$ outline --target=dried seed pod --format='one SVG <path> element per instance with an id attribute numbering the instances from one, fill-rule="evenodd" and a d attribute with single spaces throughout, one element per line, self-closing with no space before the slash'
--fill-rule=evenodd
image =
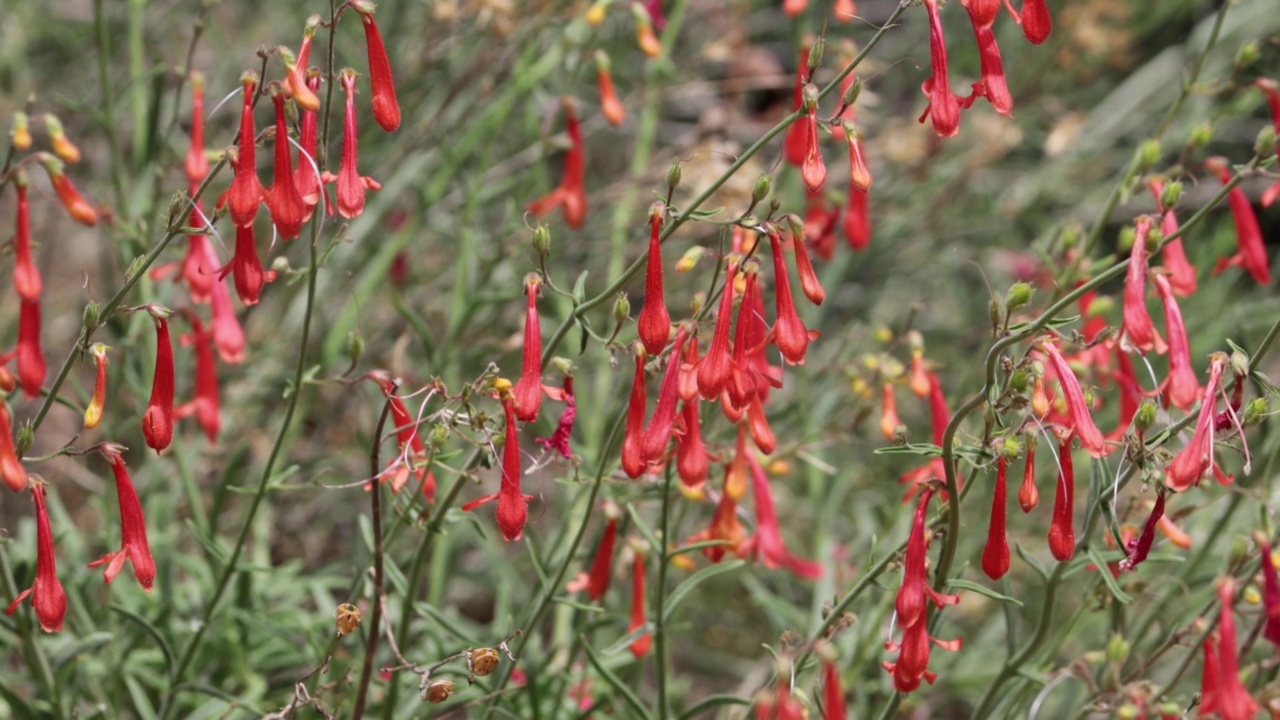
<path id="1" fill-rule="evenodd" d="M 434 680 L 429 683 L 426 690 L 426 697 L 429 702 L 436 704 L 441 703 L 448 699 L 454 689 L 454 682 L 445 679 Z"/>
<path id="2" fill-rule="evenodd" d="M 498 666 L 500 659 L 498 650 L 491 648 L 482 648 L 471 652 L 468 659 L 470 671 L 474 675 L 482 677 L 487 676 Z"/>
<path id="3" fill-rule="evenodd" d="M 338 606 L 335 613 L 336 619 L 336 626 L 339 638 L 354 632 L 358 626 L 361 620 L 361 612 L 359 608 L 351 604 L 344 603 Z"/>

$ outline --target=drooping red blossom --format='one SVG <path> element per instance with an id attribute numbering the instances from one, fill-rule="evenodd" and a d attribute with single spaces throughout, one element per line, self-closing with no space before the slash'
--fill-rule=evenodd
<path id="1" fill-rule="evenodd" d="M 850 166 L 850 177 L 851 187 L 865 193 L 872 187 L 873 180 L 865 156 L 863 144 L 859 135 L 850 127 L 846 127 L 845 134 L 849 150 Z"/>
<path id="2" fill-rule="evenodd" d="M 1261 567 L 1263 575 L 1263 607 L 1266 618 L 1263 633 L 1263 637 L 1273 644 L 1280 647 L 1280 580 L 1277 575 L 1276 558 L 1269 543 L 1264 541 L 1260 546 L 1261 560 Z"/>
<path id="3" fill-rule="evenodd" d="M 194 186 L 199 185 L 208 173 L 209 163 L 204 151 L 204 79 L 202 74 L 194 70 L 189 76 L 193 96 L 192 113 L 191 140 L 187 154 L 184 161 L 184 171 L 189 183 Z"/>
<path id="4" fill-rule="evenodd" d="M 646 620 L 645 604 L 646 594 L 644 569 L 642 552 L 636 551 L 634 562 L 630 622 L 628 628 L 628 633 L 633 633 L 645 626 Z M 652 642 L 652 637 L 647 631 L 631 642 L 629 648 L 632 654 L 638 658 L 644 656 L 649 652 Z"/>
<path id="5" fill-rule="evenodd" d="M 103 416 L 105 408 L 107 372 L 107 352 L 109 348 L 101 343 L 95 343 L 91 348 L 91 353 L 95 359 L 96 367 L 95 383 L 91 400 L 84 414 L 84 429 L 92 429 L 98 426 Z"/>
<path id="6" fill-rule="evenodd" d="M 232 307 L 228 286 L 225 280 L 215 282 L 211 291 L 211 301 L 214 345 L 221 360 L 229 364 L 239 364 L 244 358 L 245 336 Z M 206 244 L 207 251 L 212 255 L 212 247 Z"/>
<path id="7" fill-rule="evenodd" d="M 1200 387 L 1193 368 L 1186 330 L 1170 279 L 1162 274 L 1156 274 L 1153 279 L 1164 306 L 1169 350 L 1169 373 L 1161 388 L 1170 404 L 1185 412 L 1189 412 L 1199 395 Z"/>
<path id="8" fill-rule="evenodd" d="M 1124 571 L 1130 571 L 1136 569 L 1138 565 L 1147 559 L 1154 541 L 1155 532 L 1160 520 L 1164 515 L 1165 507 L 1165 493 L 1157 490 L 1157 498 L 1154 506 L 1138 538 L 1130 542 L 1125 549 L 1127 556 L 1119 564 L 1119 570 Z"/>
<path id="9" fill-rule="evenodd" d="M 721 562 L 727 551 L 737 553 L 747 540 L 746 533 L 738 517 L 736 501 L 727 490 L 722 495 L 713 514 L 711 522 L 708 527 L 689 538 L 689 543 L 708 541 L 719 541 L 723 544 L 709 546 L 702 549 L 703 554 L 713 563 Z"/>
<path id="10" fill-rule="evenodd" d="M 25 173 L 20 170 L 14 174 L 14 184 L 17 197 L 16 208 L 16 225 L 13 243 L 15 261 L 13 275 L 14 288 L 20 299 L 27 301 L 38 301 L 43 287 L 41 275 L 31 255 L 31 244 L 28 193 L 28 181 Z"/>
<path id="11" fill-rule="evenodd" d="M 730 378 L 732 370 L 729 342 L 730 325 L 732 316 L 734 288 L 738 267 L 737 262 L 731 260 L 728 265 L 710 346 L 698 365 L 697 381 L 700 394 L 704 399 L 712 400 L 720 396 Z"/>
<path id="12" fill-rule="evenodd" d="M 589 574 L 589 579 L 587 589 L 589 599 L 598 603 L 604 596 L 611 580 L 613 565 L 613 559 L 617 530 L 617 517 L 608 517 L 600 542 L 597 546 Z"/>
<path id="13" fill-rule="evenodd" d="M 1023 478 L 1018 495 L 1019 504 L 1024 513 L 1028 513 L 1038 505 L 1039 494 L 1035 479 L 1035 451 L 1037 442 L 1033 436 L 1028 436 L 1026 444 L 1026 460 L 1024 468 Z"/>
<path id="14" fill-rule="evenodd" d="M 562 217 L 571 228 L 578 229 L 583 225 L 587 208 L 584 182 L 585 174 L 585 154 L 582 134 L 574 103 L 567 97 L 561 102 L 566 116 L 566 129 L 571 145 L 565 156 L 564 170 L 560 185 L 547 194 L 529 203 L 525 209 L 534 216 L 542 216 L 557 207 L 561 208 Z"/>
<path id="15" fill-rule="evenodd" d="M 1218 625 L 1217 660 L 1212 684 L 1203 684 L 1198 717 L 1205 717 L 1216 713 L 1222 720 L 1252 720 L 1260 708 L 1240 682 L 1233 610 L 1235 589 L 1233 579 L 1225 578 L 1219 582 L 1218 594 L 1221 612 Z M 1212 645 L 1205 644 L 1206 657 L 1212 653 Z M 1210 675 L 1208 662 L 1206 662 L 1206 679 Z"/>
<path id="16" fill-rule="evenodd" d="M 978 97 L 985 97 L 998 113 L 1007 117 L 1012 117 L 1012 100 L 1007 84 L 1001 56 L 995 35 L 990 26 L 982 26 L 972 6 L 985 4 L 981 2 L 971 2 L 968 7 L 980 55 L 981 77 L 979 82 L 973 83 L 971 95 L 960 102 L 962 107 L 969 108 Z"/>
<path id="17" fill-rule="evenodd" d="M 915 510 L 910 534 L 903 561 L 903 579 L 895 601 L 898 624 L 905 628 L 924 623 L 927 607 L 927 600 L 931 600 L 938 608 L 959 603 L 958 595 L 945 595 L 938 592 L 929 585 L 926 576 L 926 562 L 927 544 L 925 524 L 928 504 L 933 494 L 932 488 L 926 487 L 921 493 Z"/>
<path id="18" fill-rule="evenodd" d="M 1019 19 L 1024 35 L 1029 42 L 1036 45 L 1043 43 L 1051 33 L 1052 23 L 1046 0 L 1024 0 Z"/>
<path id="19" fill-rule="evenodd" d="M 754 264 L 749 264 L 744 274 L 746 278 L 738 314 L 738 321 L 734 331 L 730 379 L 725 389 L 724 395 L 736 411 L 740 411 L 750 404 L 752 399 L 756 397 L 758 386 L 755 369 L 749 357 L 750 343 L 748 336 L 751 324 L 750 309 L 745 300 L 757 287 L 757 275 Z"/>
<path id="20" fill-rule="evenodd" d="M 789 127 L 784 138 L 784 159 L 793 166 L 800 167 L 804 164 L 807 154 L 810 131 L 809 125 L 814 121 L 808 113 L 803 113 Z M 804 106 L 803 91 L 808 73 L 809 46 L 805 43 L 801 48 L 793 92 L 793 111 L 801 111 Z"/>
<path id="21" fill-rule="evenodd" d="M 632 388 L 630 393 L 626 423 L 621 451 L 621 462 L 624 472 L 631 478 L 637 478 L 643 473 L 647 465 L 642 450 L 642 442 L 647 404 L 646 384 L 644 366 L 646 355 L 642 345 L 637 344 L 634 349 L 635 369 Z"/>
<path id="22" fill-rule="evenodd" d="M 264 195 L 272 221 L 275 225 L 281 237 L 287 240 L 298 237 L 306 214 L 306 207 L 295 182 L 288 137 L 284 105 L 285 98 L 283 92 L 272 82 L 272 98 L 276 115 L 275 128 L 274 172 L 272 186 L 264 191 Z"/>
<path id="23" fill-rule="evenodd" d="M 45 113 L 44 118 L 46 130 L 49 136 L 51 146 L 55 154 L 63 161 L 69 164 L 78 163 L 82 155 L 79 149 L 67 136 L 60 120 L 51 113 Z"/>
<path id="24" fill-rule="evenodd" d="M 901 423 L 897 410 L 895 390 L 890 382 L 882 383 L 881 403 L 881 416 L 879 428 L 886 440 L 892 440 L 896 433 L 897 428 Z"/>
<path id="25" fill-rule="evenodd" d="M 17 374 L 20 386 L 27 397 L 32 398 L 39 395 L 46 375 L 47 367 L 41 343 L 41 318 L 39 301 L 22 300 L 20 304 L 19 324 L 16 351 Z"/>
<path id="26" fill-rule="evenodd" d="M 804 223 L 805 235 L 818 257 L 830 261 L 834 255 L 837 226 L 845 208 L 835 203 L 829 202 L 825 193 L 810 193 L 806 190 L 808 200 Z"/>
<path id="27" fill-rule="evenodd" d="M 373 16 L 375 7 L 373 2 L 353 2 L 350 6 L 360 14 L 366 37 L 367 54 L 372 92 L 372 114 L 380 126 L 387 132 L 394 132 L 400 125 L 401 117 L 388 56 L 381 34 Z"/>
<path id="28" fill-rule="evenodd" d="M 58 632 L 62 630 L 67 603 L 66 595 L 57 577 L 55 548 L 45 500 L 44 482 L 31 482 L 31 491 L 36 512 L 37 536 L 36 576 L 32 587 L 20 593 L 8 607 L 6 613 L 12 615 L 23 600 L 30 597 L 37 620 L 44 632 Z"/>
<path id="29" fill-rule="evenodd" d="M 1269 105 L 1274 127 L 1277 133 L 1280 133 L 1280 87 L 1275 80 L 1268 78 L 1259 78 L 1253 83 L 1265 93 Z M 1261 196 L 1261 203 L 1263 207 L 1270 207 L 1280 196 L 1280 182 L 1276 182 L 1264 191 Z"/>
<path id="30" fill-rule="evenodd" d="M 75 187 L 70 178 L 65 174 L 63 162 L 45 153 L 40 153 L 40 162 L 47 174 L 54 190 L 64 208 L 73 220 L 85 226 L 92 226 L 96 224 L 98 217 L 97 211 L 88 203 Z"/>
<path id="31" fill-rule="evenodd" d="M 803 234 L 798 235 L 792 234 L 792 244 L 795 250 L 797 270 L 802 290 L 808 300 L 815 305 L 821 305 L 825 299 L 825 291 L 813 267 L 806 245 L 806 241 Z"/>
<path id="32" fill-rule="evenodd" d="M 928 373 L 925 368 L 923 349 L 915 346 L 912 350 L 908 384 L 912 393 L 921 399 L 929 396 L 931 387 Z"/>
<path id="33" fill-rule="evenodd" d="M 929 16 L 932 76 L 922 84 L 922 91 L 929 100 L 918 122 L 923 123 L 926 118 L 931 118 L 934 131 L 939 137 L 946 138 L 955 136 L 958 132 L 960 116 L 960 103 L 951 90 L 949 83 L 946 48 L 937 0 L 922 0 Z"/>
<path id="34" fill-rule="evenodd" d="M 746 451 L 745 458 L 748 465 L 755 502 L 757 527 L 755 536 L 741 545 L 738 551 L 740 557 L 758 557 L 767 568 L 781 567 L 802 578 L 816 579 L 822 576 L 822 567 L 820 563 L 799 558 L 789 552 L 783 541 L 770 486 L 764 471 L 752 452 Z"/>
<path id="35" fill-rule="evenodd" d="M 760 397 L 756 395 L 751 398 L 746 410 L 748 428 L 754 444 L 762 453 L 771 454 L 776 448 L 776 437 L 769 425 Z"/>
<path id="36" fill-rule="evenodd" d="M 868 206 L 869 193 L 859 190 L 851 185 L 848 200 L 843 219 L 842 229 L 848 243 L 853 250 L 860 251 L 868 247 L 871 236 L 871 230 Z"/>
<path id="37" fill-rule="evenodd" d="M 328 214 L 332 216 L 334 209 L 324 187 L 323 176 L 316 162 L 317 126 L 317 113 L 303 110 L 300 117 L 298 165 L 295 169 L 294 183 L 305 205 L 304 222 L 310 219 L 315 207 L 323 200 Z M 308 88 L 314 92 L 319 89 L 320 79 L 318 71 L 308 72 L 306 81 Z"/>
<path id="38" fill-rule="evenodd" d="M 672 435 L 677 408 L 681 355 L 689 329 L 682 323 L 677 332 L 673 347 L 667 361 L 667 366 L 660 387 L 654 414 L 642 432 L 641 439 L 641 455 L 646 463 L 652 464 L 660 462 Z"/>
<path id="39" fill-rule="evenodd" d="M 216 253 L 209 243 L 208 237 L 202 232 L 189 234 L 187 250 L 181 266 L 181 278 L 186 284 L 193 303 L 206 303 L 210 302 L 214 284 L 219 270 Z M 189 216 L 188 224 L 189 228 L 204 228 L 202 217 L 201 203 L 197 200 Z"/>
<path id="40" fill-rule="evenodd" d="M 89 569 L 105 564 L 104 581 L 109 584 L 119 573 L 127 559 L 132 563 L 135 577 L 146 593 L 151 591 L 156 573 L 156 567 L 149 548 L 144 516 L 139 499 L 124 462 L 118 450 L 103 451 L 112 466 L 117 492 L 121 522 L 122 542 L 120 551 L 109 553 L 89 564 Z"/>
<path id="41" fill-rule="evenodd" d="M 377 384 L 390 405 L 390 417 L 397 435 L 397 457 L 391 461 L 381 479 L 391 478 L 392 493 L 398 493 L 408 481 L 411 472 L 423 485 L 423 493 L 429 503 L 434 501 L 435 481 L 425 462 L 427 455 L 418 427 L 418 423 L 410 413 L 402 398 L 396 394 L 397 384 L 385 371 L 379 370 L 370 373 L 367 377 Z M 366 485 L 367 491 L 372 489 L 372 483 Z"/>
<path id="42" fill-rule="evenodd" d="M 515 413 L 515 401 L 508 381 L 500 380 L 498 384 L 506 423 L 504 432 L 501 468 L 501 484 L 498 494 L 481 497 L 462 506 L 462 511 L 469 511 L 492 500 L 497 500 L 496 520 L 504 541 L 518 540 L 522 536 L 528 514 L 527 503 L 534 498 L 523 493 L 520 486 L 521 474 L 517 421 Z"/>
<path id="43" fill-rule="evenodd" d="M 1146 287 L 1147 265 L 1146 243 L 1152 223 L 1149 217 L 1142 217 L 1137 220 L 1135 236 L 1132 246 L 1124 290 L 1123 317 L 1121 343 L 1143 353 L 1153 350 L 1158 353 L 1163 354 L 1167 348 L 1155 328 L 1146 307 Z"/>
<path id="44" fill-rule="evenodd" d="M 768 233 L 772 252 L 774 269 L 774 285 L 776 305 L 776 317 L 773 331 L 774 339 L 784 359 L 791 364 L 803 364 L 810 338 L 808 332 L 795 307 L 791 291 L 787 266 L 778 231 L 771 227 Z"/>
<path id="45" fill-rule="evenodd" d="M 571 457 L 570 439 L 576 415 L 576 399 L 574 395 L 574 385 L 572 375 L 567 375 L 564 379 L 562 388 L 558 390 L 548 387 L 542 388 L 552 399 L 565 402 L 565 407 L 550 438 L 535 438 L 537 442 L 549 450 L 554 450 L 567 459 Z"/>
<path id="46" fill-rule="evenodd" d="M 156 310 L 153 314 L 157 335 L 157 349 L 151 396 L 142 420 L 143 433 L 147 445 L 158 453 L 168 447 L 172 440 L 175 384 L 173 353 L 168 324 L 167 312 Z"/>
<path id="47" fill-rule="evenodd" d="M 947 651 L 959 651 L 962 646 L 962 640 L 943 641 L 928 635 L 927 623 L 922 619 L 914 624 L 904 627 L 901 643 L 888 642 L 884 645 L 889 652 L 900 652 L 897 660 L 893 662 L 886 661 L 881 664 L 893 677 L 895 689 L 902 693 L 911 692 L 919 688 L 921 679 L 931 684 L 936 680 L 937 675 L 927 669 L 930 652 L 930 642 Z"/>
<path id="48" fill-rule="evenodd" d="M 636 35 L 637 45 L 648 58 L 659 58 L 662 53 L 662 45 L 656 34 L 648 11 L 641 5 L 633 2 L 632 8 L 636 26 Z"/>
<path id="49" fill-rule="evenodd" d="M 1079 384 L 1070 366 L 1057 347 L 1050 341 L 1041 345 L 1049 356 L 1054 372 L 1060 383 L 1067 406 L 1073 433 L 1080 438 L 1082 446 L 1093 458 L 1099 458 L 1106 453 L 1103 436 L 1094 423 L 1089 408 Z"/>
<path id="50" fill-rule="evenodd" d="M 597 81 L 600 100 L 601 113 L 610 124 L 616 127 L 624 123 L 626 112 L 624 106 L 618 97 L 610 70 L 610 64 L 608 56 L 603 50 L 598 50 L 595 55 L 597 72 Z"/>
<path id="51" fill-rule="evenodd" d="M 824 720 L 847 720 L 848 716 L 843 689 L 840 680 L 839 669 L 833 657 L 822 657 L 823 675 L 823 700 Z"/>
<path id="52" fill-rule="evenodd" d="M 23 468 L 17 456 L 13 440 L 12 425 L 7 404 L 0 399 L 0 478 L 13 492 L 22 492 L 28 485 L 27 474 Z"/>
<path id="53" fill-rule="evenodd" d="M 1055 558 L 1063 562 L 1068 561 L 1075 552 L 1075 537 L 1073 525 L 1074 495 L 1074 474 L 1071 447 L 1071 436 L 1069 435 L 1060 444 L 1058 454 L 1060 469 L 1059 480 L 1056 489 L 1052 520 L 1048 534 L 1048 543 L 1051 551 Z"/>
<path id="54" fill-rule="evenodd" d="M 1165 472 L 1165 485 L 1176 492 L 1180 492 L 1196 484 L 1214 465 L 1213 455 L 1214 449 L 1213 424 L 1221 378 L 1227 362 L 1226 356 L 1218 352 L 1211 358 L 1209 378 L 1205 386 L 1202 402 L 1192 438 L 1167 466 Z"/>
<path id="55" fill-rule="evenodd" d="M 1119 406 L 1117 424 L 1114 430 L 1105 437 L 1109 440 L 1117 440 L 1122 439 L 1130 426 L 1141 402 L 1142 392 L 1132 363 L 1128 356 L 1122 349 L 1119 344 L 1115 344 L 1113 348 L 1115 356 L 1115 369 L 1111 375 L 1119 389 Z"/>
<path id="56" fill-rule="evenodd" d="M 780 670 L 775 688 L 772 692 L 766 691 L 761 691 L 756 698 L 754 708 L 755 720 L 804 720 L 807 716 L 804 705 L 792 695 L 792 691 L 790 673 Z M 798 0 L 784 0 L 784 5 L 795 2 Z M 808 0 L 799 0 L 802 4 L 801 11 Z"/>
<path id="57" fill-rule="evenodd" d="M 251 225 L 236 228 L 235 250 L 232 260 L 218 275 L 219 280 L 228 274 L 232 275 L 237 295 L 245 306 L 252 306 L 259 302 L 265 276 L 257 250 L 254 229 Z"/>
<path id="58" fill-rule="evenodd" d="M 1196 269 L 1187 258 L 1182 237 L 1178 237 L 1166 243 L 1162 251 L 1162 266 L 1169 274 L 1169 281 L 1175 293 L 1182 298 L 1195 293 L 1197 286 Z M 1156 200 L 1158 209 L 1161 213 L 1161 236 L 1166 238 L 1172 235 L 1178 230 L 1179 224 L 1174 208 L 1163 206 L 1164 182 L 1156 177 L 1147 184 Z"/>
<path id="59" fill-rule="evenodd" d="M 183 340 L 184 344 L 190 343 L 195 349 L 195 378 L 193 400 L 175 408 L 174 417 L 179 420 L 194 415 L 210 444 L 216 443 L 220 428 L 220 405 L 216 367 L 212 346 L 212 333 L 205 328 L 196 313 L 183 313 L 192 325 L 192 333 Z"/>
<path id="60" fill-rule="evenodd" d="M 338 212 L 342 217 L 349 219 L 357 217 L 363 213 L 366 190 L 377 190 L 381 188 L 380 183 L 370 177 L 360 175 L 358 169 L 358 136 L 355 106 L 355 72 L 349 68 L 345 68 L 341 75 L 341 80 L 346 96 L 344 123 L 343 149 L 341 166 L 337 177 L 326 171 L 323 179 L 325 183 L 336 180 L 337 197 L 336 201 Z"/>
<path id="61" fill-rule="evenodd" d="M 1010 555 L 1006 530 L 1006 476 L 1007 456 L 1001 452 L 997 467 L 997 476 L 993 493 L 992 507 L 986 543 L 982 555 L 981 565 L 985 574 L 992 580 L 997 580 L 1008 571 L 1010 564 Z"/>
<path id="62" fill-rule="evenodd" d="M 540 407 L 542 391 L 541 340 L 540 322 L 536 303 L 541 283 L 540 277 L 532 273 L 525 278 L 525 293 L 527 297 L 527 306 L 524 333 L 521 374 L 514 390 L 517 418 L 525 422 L 531 422 L 537 419 Z"/>
<path id="63" fill-rule="evenodd" d="M 225 200 L 233 223 L 238 227 L 253 224 L 264 192 L 256 173 L 255 144 L 256 136 L 253 112 L 253 102 L 258 80 L 256 73 L 249 71 L 242 75 L 243 100 L 238 147 L 238 151 L 232 162 L 235 170 L 233 182 L 219 203 L 220 208 Z"/>
<path id="64" fill-rule="evenodd" d="M 1228 267 L 1243 267 L 1259 285 L 1269 285 L 1271 278 L 1268 257 L 1256 215 L 1247 195 L 1237 186 L 1230 190 L 1227 197 L 1235 227 L 1238 246 L 1237 253 L 1228 258 L 1220 259 L 1214 269 L 1213 274 L 1218 274 Z M 1221 182 L 1225 184 L 1231 182 L 1231 172 L 1224 158 L 1212 158 L 1206 162 L 1206 167 L 1217 174 Z"/>
<path id="65" fill-rule="evenodd" d="M 801 173 L 802 179 L 808 190 L 815 193 L 820 191 L 825 182 L 827 171 L 821 153 L 818 127 L 816 89 L 813 85 L 809 85 L 804 90 L 806 111 L 809 120 L 807 124 L 807 135 L 804 160 L 801 166 Z"/>
<path id="66" fill-rule="evenodd" d="M 682 408 L 679 416 L 682 429 L 676 436 L 676 463 L 677 474 L 686 489 L 693 491 L 700 490 L 708 474 L 709 464 L 708 456 L 701 434 L 698 410 L 698 402 L 696 398 L 682 401 Z"/>
<path id="67" fill-rule="evenodd" d="M 655 356 L 661 353 L 670 336 L 671 324 L 669 313 L 665 303 L 660 238 L 660 232 L 665 210 L 662 203 L 654 203 L 650 211 L 650 223 L 651 229 L 647 262 L 644 305 L 638 317 L 637 324 L 639 336 L 649 354 Z"/>

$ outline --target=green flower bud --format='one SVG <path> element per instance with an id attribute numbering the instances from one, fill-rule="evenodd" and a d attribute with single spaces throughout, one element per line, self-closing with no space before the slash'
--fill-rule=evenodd
<path id="1" fill-rule="evenodd" d="M 365 347 L 365 343 L 359 330 L 351 330 L 348 334 L 347 352 L 353 366 L 357 364 L 362 357 Z"/>
<path id="2" fill-rule="evenodd" d="M 1021 308 L 1029 303 L 1034 292 L 1034 290 L 1030 284 L 1023 282 L 1018 282 L 1011 286 L 1008 291 L 1006 297 L 1006 305 L 1011 310 Z"/>
<path id="3" fill-rule="evenodd" d="M 1133 246 L 1136 235 L 1135 229 L 1131 226 L 1127 226 L 1121 229 L 1117 242 L 1117 248 L 1119 252 L 1127 254 Z"/>
<path id="4" fill-rule="evenodd" d="M 438 423 L 433 426 L 428 438 L 430 446 L 434 449 L 438 450 L 444 446 L 448 437 L 448 427 L 443 423 Z"/>
<path id="5" fill-rule="evenodd" d="M 1159 160 L 1162 152 L 1162 146 L 1159 140 L 1150 139 L 1145 141 L 1138 147 L 1135 157 L 1134 164 L 1138 172 L 1144 172 L 1155 166 Z"/>
<path id="6" fill-rule="evenodd" d="M 1109 314 L 1114 307 L 1116 301 L 1110 296 L 1095 296 L 1087 309 L 1085 316 L 1088 318 L 1103 316 Z"/>
<path id="7" fill-rule="evenodd" d="M 1071 249 L 1077 245 L 1083 233 L 1083 228 L 1079 223 L 1073 221 L 1062 229 L 1062 244 L 1065 249 Z"/>
<path id="8" fill-rule="evenodd" d="M 843 104 L 847 106 L 853 106 L 858 98 L 862 89 L 862 82 L 860 78 L 854 81 L 846 91 L 842 99 Z"/>
<path id="9" fill-rule="evenodd" d="M 565 376 L 572 376 L 574 373 L 575 367 L 571 360 L 559 356 L 555 356 L 550 361 L 550 365 Z"/>
<path id="10" fill-rule="evenodd" d="M 535 251 L 540 257 L 544 257 L 549 253 L 550 247 L 550 235 L 547 226 L 539 224 L 534 232 L 532 240 L 532 245 Z"/>
<path id="11" fill-rule="evenodd" d="M 1212 126 L 1206 121 L 1192 129 L 1188 142 L 1189 149 L 1193 150 L 1197 150 L 1206 146 L 1212 138 Z"/>
<path id="12" fill-rule="evenodd" d="M 673 158 L 666 175 L 666 183 L 670 189 L 676 188 L 680 183 L 682 176 L 682 166 L 678 158 Z"/>
<path id="13" fill-rule="evenodd" d="M 762 174 L 756 181 L 752 191 L 752 204 L 755 205 L 762 201 L 769 195 L 771 184 L 771 177 L 766 174 Z"/>
<path id="14" fill-rule="evenodd" d="M 1235 565 L 1243 560 L 1249 552 L 1248 542 L 1242 537 L 1235 537 L 1232 541 L 1229 554 L 1228 565 Z"/>
<path id="15" fill-rule="evenodd" d="M 1244 407 L 1242 419 L 1242 424 L 1247 427 L 1259 424 L 1266 417 L 1268 410 L 1268 402 L 1266 398 L 1260 397 L 1248 402 Z"/>
<path id="16" fill-rule="evenodd" d="M 1172 210 L 1179 202 L 1182 192 L 1182 183 L 1178 181 L 1175 181 L 1164 184 L 1161 196 L 1161 204 L 1167 210 Z"/>
<path id="17" fill-rule="evenodd" d="M 1015 437 L 1011 436 L 1005 438 L 1003 442 L 1002 452 L 1007 459 L 1014 459 L 1020 456 L 1022 449 L 1021 445 Z"/>
<path id="18" fill-rule="evenodd" d="M 991 324 L 993 330 L 998 330 L 1002 323 L 1004 317 L 1005 311 L 1002 301 L 996 298 L 992 298 L 989 303 L 988 311 Z"/>
<path id="19" fill-rule="evenodd" d="M 825 36 L 819 36 L 815 41 L 809 52 L 807 65 L 809 74 L 811 77 L 813 73 L 821 64 L 825 47 Z"/>
<path id="20" fill-rule="evenodd" d="M 33 441 L 34 431 L 29 420 L 18 430 L 16 446 L 15 451 L 18 458 L 23 458 L 32 445 Z"/>
<path id="21" fill-rule="evenodd" d="M 1134 416 L 1134 424 L 1140 434 L 1147 431 L 1155 421 L 1157 410 L 1156 405 L 1150 400 L 1143 400 L 1140 404 Z"/>
<path id="22" fill-rule="evenodd" d="M 615 302 L 613 312 L 613 316 L 616 324 L 620 325 L 627 321 L 630 315 L 630 305 L 628 295 L 624 292 L 620 292 Z"/>
<path id="23" fill-rule="evenodd" d="M 83 313 L 83 325 L 85 329 L 91 333 L 99 327 L 101 306 L 96 302 L 91 302 L 87 304 Z"/>
<path id="24" fill-rule="evenodd" d="M 1130 651 L 1130 645 L 1126 639 L 1120 634 L 1113 634 L 1109 640 L 1106 649 L 1108 662 L 1115 664 L 1122 664 L 1127 658 Z"/>
<path id="25" fill-rule="evenodd" d="M 1011 377 L 1010 384 L 1011 388 L 1016 392 L 1023 392 L 1027 390 L 1030 384 L 1030 379 L 1027 371 L 1023 369 L 1019 369 L 1014 372 Z"/>
<path id="26" fill-rule="evenodd" d="M 806 112 L 809 112 L 816 108 L 818 101 L 818 89 L 814 84 L 810 83 L 805 86 L 803 90 L 803 106 Z"/>
<path id="27" fill-rule="evenodd" d="M 1240 46 L 1236 54 L 1234 61 L 1235 70 L 1238 72 L 1245 70 L 1259 60 L 1260 54 L 1258 45 L 1256 41 L 1250 41 Z"/>
<path id="28" fill-rule="evenodd" d="M 1254 149 L 1255 154 L 1260 157 L 1266 157 L 1275 152 L 1277 142 L 1276 131 L 1272 124 L 1265 124 L 1258 134 L 1255 140 Z"/>

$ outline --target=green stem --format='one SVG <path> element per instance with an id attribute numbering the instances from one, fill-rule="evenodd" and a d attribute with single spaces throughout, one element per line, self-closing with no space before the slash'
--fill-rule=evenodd
<path id="1" fill-rule="evenodd" d="M 667 572 L 669 561 L 667 550 L 668 544 L 672 473 L 672 464 L 668 462 L 664 476 L 659 539 L 664 547 L 655 549 L 656 556 L 659 560 L 654 619 L 654 631 L 658 712 L 657 716 L 658 720 L 666 720 L 668 712 L 667 695 L 667 664 L 665 620 L 665 599 Z"/>
<path id="2" fill-rule="evenodd" d="M 1153 137 L 1159 139 L 1168 129 L 1190 95 L 1194 85 L 1198 82 L 1210 51 L 1217 43 L 1227 13 L 1233 2 L 1223 2 L 1220 6 L 1209 38 L 1205 47 L 1198 56 L 1191 74 L 1184 83 L 1180 93 L 1162 119 Z"/>
<path id="3" fill-rule="evenodd" d="M 384 595 L 384 543 L 382 523 L 382 482 L 378 479 L 381 471 L 379 452 L 382 443 L 385 426 L 392 404 L 395 388 L 395 383 L 388 393 L 375 429 L 370 457 L 372 487 L 370 494 L 373 539 L 374 543 L 374 590 L 365 653 L 352 717 L 357 720 L 363 716 L 377 648 L 380 636 L 382 599 Z"/>
<path id="4" fill-rule="evenodd" d="M 120 150 L 115 128 L 115 111 L 116 107 L 114 85 L 109 75 L 110 59 L 110 35 L 107 27 L 104 9 L 104 0 L 94 0 L 94 15 L 97 40 L 99 80 L 103 97 L 102 131 L 106 136 L 111 157 L 112 179 L 116 207 L 127 213 L 127 196 L 125 192 L 125 164 Z M 141 97 L 135 89 L 135 97 Z"/>

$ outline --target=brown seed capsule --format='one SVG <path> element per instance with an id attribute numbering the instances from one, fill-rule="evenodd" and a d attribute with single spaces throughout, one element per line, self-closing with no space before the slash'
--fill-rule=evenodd
<path id="1" fill-rule="evenodd" d="M 500 658 L 499 653 L 496 649 L 490 648 L 482 648 L 471 652 L 469 658 L 470 671 L 475 675 L 482 677 L 489 675 L 498 665 Z"/>
<path id="2" fill-rule="evenodd" d="M 431 681 L 428 685 L 426 692 L 428 701 L 436 704 L 441 703 L 448 699 L 452 693 L 454 688 L 454 682 L 445 679 Z"/>
<path id="3" fill-rule="evenodd" d="M 359 624 L 361 619 L 361 612 L 359 608 L 351 604 L 343 604 L 338 606 L 335 613 L 338 636 L 342 637 L 355 631 Z"/>

